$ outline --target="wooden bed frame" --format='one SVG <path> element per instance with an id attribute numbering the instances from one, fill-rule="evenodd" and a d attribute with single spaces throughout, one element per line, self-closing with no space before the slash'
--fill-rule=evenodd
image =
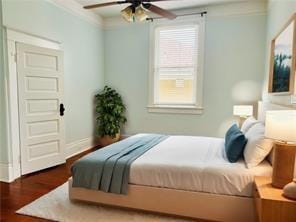
<path id="1" fill-rule="evenodd" d="M 256 220 L 253 198 L 224 195 L 214 194 L 202 192 L 196 192 L 154 187 L 135 185 L 130 184 L 128 188 L 128 195 L 120 195 L 82 188 L 72 187 L 72 179 L 69 179 L 69 198 L 72 200 L 78 200 L 114 206 L 134 209 L 160 213 L 164 214 L 175 215 L 192 218 L 216 221 L 235 222 L 255 222 Z"/>
<path id="2" fill-rule="evenodd" d="M 196 192 L 146 186 L 136 185 L 130 184 L 128 188 L 128 195 L 120 195 L 82 188 L 72 187 L 72 179 L 69 179 L 69 198 L 72 200 L 77 200 L 97 203 L 107 205 L 134 209 L 180 216 L 198 219 L 227 222 L 257 222 L 253 197 L 243 197 L 227 195 L 223 195 L 201 192 Z M 280 105 L 259 102 L 258 107 L 258 119 L 263 121 L 267 110 L 275 110 L 292 108 Z"/>

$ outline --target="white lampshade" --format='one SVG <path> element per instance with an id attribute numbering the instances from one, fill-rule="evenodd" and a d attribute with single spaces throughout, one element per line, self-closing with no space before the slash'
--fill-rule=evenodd
<path id="1" fill-rule="evenodd" d="M 296 142 L 296 110 L 279 110 L 277 111 L 267 111 L 266 114 L 266 121 L 265 136 L 272 139 L 287 142 Z"/>
<path id="2" fill-rule="evenodd" d="M 145 10 L 141 5 L 137 7 L 135 13 L 135 17 L 136 15 L 137 20 L 141 22 L 146 20 L 148 17 L 148 15 L 147 15 Z"/>
<path id="3" fill-rule="evenodd" d="M 126 7 L 125 9 L 121 10 L 121 14 L 124 19 L 129 22 L 133 22 L 135 17 L 134 16 L 133 8 L 130 6 Z"/>
<path id="4" fill-rule="evenodd" d="M 134 6 L 129 6 L 122 10 L 121 9 L 121 14 L 124 19 L 129 22 L 135 22 L 137 20 L 141 22 L 141 21 L 145 21 L 148 16 L 146 13 L 146 11 L 141 5 L 136 8 L 132 7 Z"/>
<path id="5" fill-rule="evenodd" d="M 238 116 L 243 116 L 245 117 L 254 115 L 253 114 L 253 106 L 249 105 L 237 105 L 233 106 L 233 115 Z"/>

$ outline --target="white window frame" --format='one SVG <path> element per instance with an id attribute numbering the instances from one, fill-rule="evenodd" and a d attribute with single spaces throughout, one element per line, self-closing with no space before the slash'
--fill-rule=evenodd
<path id="1" fill-rule="evenodd" d="M 187 16 L 185 17 L 180 17 L 172 21 L 163 19 L 153 21 L 150 25 L 150 49 L 149 86 L 149 103 L 147 107 L 148 112 L 157 113 L 164 113 L 197 114 L 202 114 L 204 109 L 203 106 L 203 86 L 204 58 L 205 24 L 205 16 Z M 157 88 L 155 74 L 154 70 L 155 68 L 155 32 L 158 27 L 174 26 L 178 25 L 199 25 L 198 40 L 198 51 L 197 55 L 198 63 L 198 67 L 196 77 L 196 82 L 195 89 L 196 93 L 195 97 L 195 101 L 193 105 L 184 105 L 178 104 L 174 105 L 156 104 L 155 101 L 155 93 Z"/>

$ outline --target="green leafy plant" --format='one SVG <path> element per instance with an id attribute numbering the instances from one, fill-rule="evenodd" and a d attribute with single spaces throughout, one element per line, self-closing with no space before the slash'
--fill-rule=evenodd
<path id="1" fill-rule="evenodd" d="M 127 121 L 125 115 L 126 106 L 123 103 L 121 96 L 113 89 L 107 86 L 105 86 L 102 92 L 101 92 L 95 96 L 96 98 L 96 108 L 98 127 L 98 134 L 101 136 L 106 136 L 104 135 L 111 136 L 113 139 L 116 135 L 116 134 L 120 132 L 120 128 L 122 124 L 123 124 Z"/>

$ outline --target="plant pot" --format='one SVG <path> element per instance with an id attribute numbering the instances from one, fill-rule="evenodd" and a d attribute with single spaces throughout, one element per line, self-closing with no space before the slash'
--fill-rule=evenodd
<path id="1" fill-rule="evenodd" d="M 119 141 L 120 137 L 120 133 L 121 132 L 117 133 L 115 137 L 113 139 L 112 136 L 106 135 L 102 137 L 99 137 L 100 145 L 103 146 L 107 146 L 118 141 Z"/>

